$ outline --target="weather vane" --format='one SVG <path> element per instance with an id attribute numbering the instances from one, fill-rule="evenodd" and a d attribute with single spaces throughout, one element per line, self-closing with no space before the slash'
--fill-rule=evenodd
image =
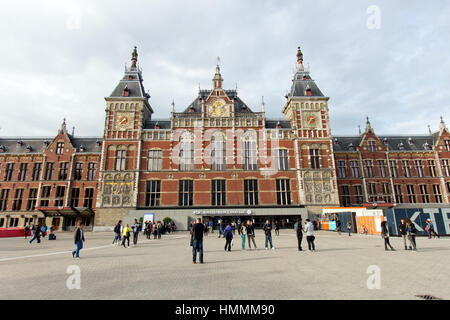
<path id="1" fill-rule="evenodd" d="M 220 58 L 218 55 L 216 59 L 217 60 L 217 64 L 218 66 L 220 62 Z"/>

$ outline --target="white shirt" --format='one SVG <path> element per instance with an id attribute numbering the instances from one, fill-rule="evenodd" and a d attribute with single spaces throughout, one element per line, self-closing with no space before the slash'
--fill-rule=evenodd
<path id="1" fill-rule="evenodd" d="M 312 222 L 308 222 L 305 227 L 306 236 L 312 236 L 314 235 L 313 230 L 314 232 L 314 224 L 313 226 Z"/>

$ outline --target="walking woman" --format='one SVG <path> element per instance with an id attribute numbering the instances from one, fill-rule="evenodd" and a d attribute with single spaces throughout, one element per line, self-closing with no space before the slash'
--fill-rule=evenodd
<path id="1" fill-rule="evenodd" d="M 241 236 L 242 240 L 242 250 L 245 250 L 246 235 L 247 233 L 245 223 L 239 224 L 240 226 L 240 232 L 239 232 Z"/>
<path id="2" fill-rule="evenodd" d="M 255 250 L 257 249 L 257 247 L 255 241 L 255 234 L 253 225 L 251 220 L 248 220 L 247 223 L 246 228 L 246 232 L 248 239 L 249 250 L 250 248 L 251 250 L 251 242 L 253 242 Z"/>
<path id="3" fill-rule="evenodd" d="M 224 250 L 227 251 L 228 248 L 228 251 L 231 251 L 231 243 L 233 239 L 233 232 L 230 222 L 225 229 L 224 232 L 224 236 L 226 240 L 226 242 Z"/>
<path id="4" fill-rule="evenodd" d="M 410 244 L 409 249 L 410 250 L 416 251 L 416 243 L 415 239 L 416 233 L 416 229 L 414 224 L 410 219 L 406 219 L 407 229 L 407 237 Z"/>
<path id="5" fill-rule="evenodd" d="M 130 237 L 131 229 L 127 223 L 125 227 L 123 227 L 123 239 L 122 244 L 126 249 L 125 242 L 126 241 L 127 241 L 128 249 L 130 246 Z"/>
<path id="6" fill-rule="evenodd" d="M 384 240 L 385 248 L 386 251 L 388 251 L 388 246 L 390 247 L 391 251 L 395 251 L 395 250 L 391 245 L 389 241 L 389 232 L 386 223 L 386 221 L 382 221 L 381 224 L 381 235 Z"/>
<path id="7" fill-rule="evenodd" d="M 306 219 L 306 224 L 305 229 L 306 237 L 308 245 L 308 250 L 312 252 L 315 252 L 315 248 L 314 239 L 315 241 L 314 232 L 314 226 L 312 222 L 308 219 Z"/>
<path id="8" fill-rule="evenodd" d="M 275 232 L 276 236 L 279 236 L 279 232 L 280 226 L 278 221 L 279 220 L 275 221 Z"/>

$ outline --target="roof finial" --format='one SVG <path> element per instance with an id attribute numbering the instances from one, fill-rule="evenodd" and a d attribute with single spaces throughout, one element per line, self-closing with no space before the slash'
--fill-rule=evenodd
<path id="1" fill-rule="evenodd" d="M 303 54 L 300 47 L 298 47 L 297 56 L 298 69 L 302 71 L 304 69 L 303 66 Z"/>
<path id="2" fill-rule="evenodd" d="M 358 125 L 358 132 L 360 136 L 361 134 L 361 127 L 362 126 Z"/>
<path id="3" fill-rule="evenodd" d="M 446 129 L 446 127 L 445 123 L 443 119 L 443 116 L 440 116 L 440 129 L 442 130 Z"/>
<path id="4" fill-rule="evenodd" d="M 370 124 L 369 118 L 367 115 L 366 120 L 366 127 L 365 131 L 366 133 L 370 131 L 372 131 L 371 122 Z"/>
<path id="5" fill-rule="evenodd" d="M 215 75 L 213 79 L 214 88 L 222 88 L 222 85 L 223 79 L 220 73 L 220 66 L 219 68 L 220 57 L 217 57 L 217 62 L 216 71 Z"/>
<path id="6" fill-rule="evenodd" d="M 67 132 L 66 125 L 66 118 L 63 118 L 63 124 L 62 122 L 61 127 L 60 131 L 62 132 L 66 132 L 65 133 Z"/>
<path id="7" fill-rule="evenodd" d="M 132 52 L 131 64 L 131 68 L 136 68 L 137 58 L 138 57 L 137 48 L 135 45 L 134 48 Z"/>
<path id="8" fill-rule="evenodd" d="M 172 112 L 171 110 L 172 114 L 175 110 L 175 104 L 174 99 L 171 104 L 171 106 Z"/>
<path id="9" fill-rule="evenodd" d="M 429 124 L 427 125 L 429 134 L 432 135 L 431 127 Z"/>
<path id="10" fill-rule="evenodd" d="M 264 96 L 262 96 L 261 108 L 261 112 L 265 113 L 263 112 L 265 112 L 265 107 Z"/>

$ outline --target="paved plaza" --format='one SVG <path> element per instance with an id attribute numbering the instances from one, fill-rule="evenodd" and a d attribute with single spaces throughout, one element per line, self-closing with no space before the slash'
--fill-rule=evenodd
<path id="1" fill-rule="evenodd" d="M 258 249 L 241 251 L 241 238 L 236 234 L 232 252 L 224 252 L 224 239 L 217 239 L 217 232 L 204 238 L 205 264 L 192 264 L 192 252 L 187 231 L 164 236 L 159 240 L 148 240 L 141 234 L 138 246 L 127 249 L 111 245 L 113 232 L 86 233 L 86 242 L 79 259 L 72 259 L 73 233 L 58 233 L 56 241 L 43 240 L 40 244 L 30 244 L 22 238 L 0 238 L 0 281 L 2 285 L 0 299 L 212 299 L 262 299 L 266 300 L 287 299 L 419 299 L 414 295 L 430 295 L 443 299 L 450 299 L 450 239 L 417 239 L 418 252 L 403 251 L 401 238 L 391 238 L 391 242 L 397 251 L 384 251 L 383 241 L 380 236 L 348 235 L 324 231 L 316 233 L 316 252 L 297 251 L 297 240 L 293 230 L 281 230 L 280 236 L 272 235 L 276 250 L 264 250 L 264 236 L 262 230 L 257 230 L 256 238 Z M 80 266 L 80 289 L 67 289 L 67 279 L 72 275 L 66 272 L 73 265 Z M 367 289 L 367 279 L 375 275 L 367 273 L 369 266 L 377 266 L 380 271 L 381 289 Z M 307 243 L 304 237 L 304 250 Z"/>

